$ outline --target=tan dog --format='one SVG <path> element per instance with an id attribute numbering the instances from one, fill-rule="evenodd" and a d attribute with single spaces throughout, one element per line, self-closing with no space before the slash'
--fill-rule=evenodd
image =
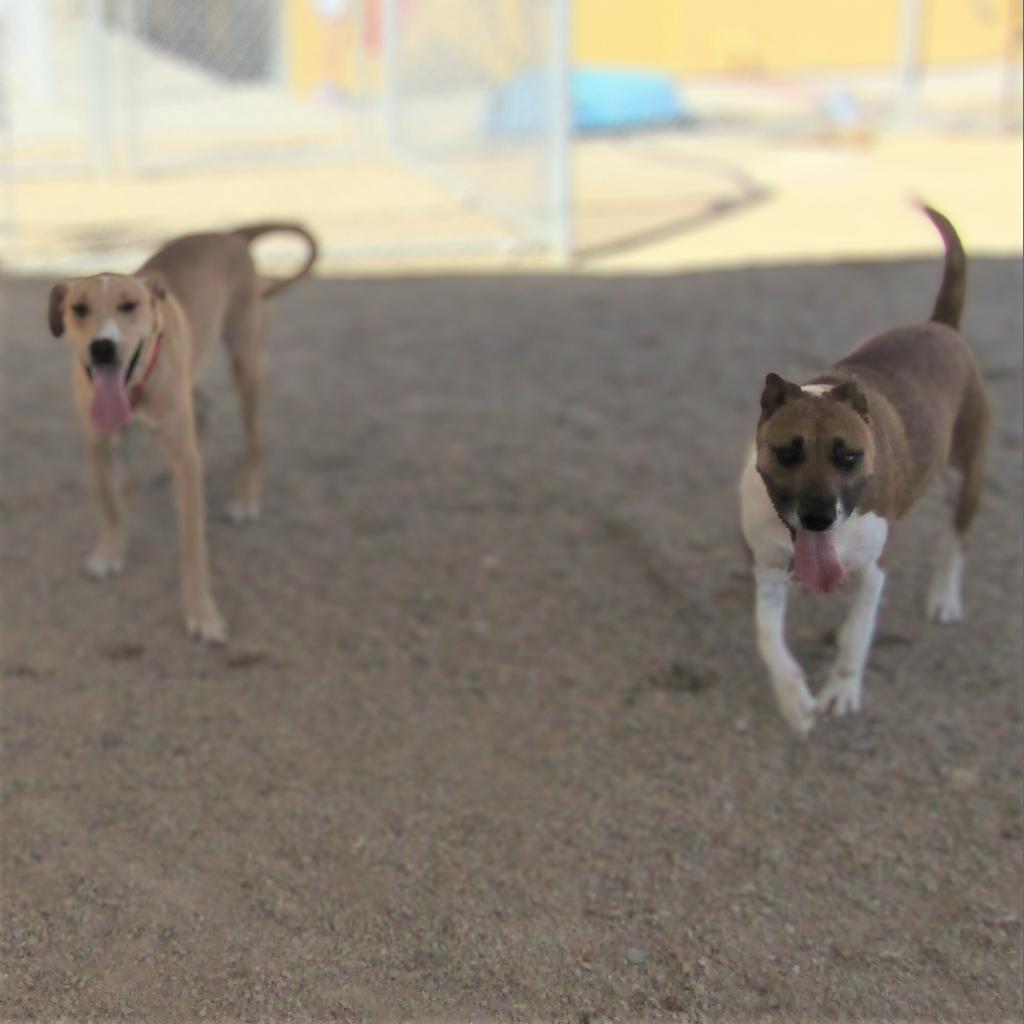
<path id="1" fill-rule="evenodd" d="M 797 732 L 806 734 L 818 713 L 845 714 L 862 706 L 862 679 L 884 581 L 880 563 L 891 525 L 905 514 L 946 466 L 958 473 L 952 528 L 940 549 L 928 598 L 928 614 L 942 623 L 961 619 L 962 540 L 978 506 L 989 420 L 988 404 L 979 372 L 958 330 L 965 292 L 966 260 L 959 238 L 945 216 L 924 207 L 945 242 L 946 254 L 943 279 L 929 323 L 897 328 L 867 339 L 836 365 L 802 387 L 771 374 L 766 377 L 754 449 L 741 481 L 742 529 L 755 561 L 757 641 L 784 717 Z M 792 578 L 813 592 L 832 593 L 848 578 L 856 581 L 852 607 L 838 637 L 838 654 L 829 677 L 817 700 L 810 694 L 803 672 L 785 644 L 784 629 L 787 592 Z"/>
<path id="2" fill-rule="evenodd" d="M 134 418 L 151 430 L 171 465 L 181 537 L 182 587 L 185 618 L 189 634 L 207 642 L 224 642 L 227 628 L 211 593 L 206 540 L 203 477 L 193 409 L 193 383 L 204 356 L 220 337 L 226 342 L 241 401 L 247 442 L 229 514 L 237 522 L 254 519 L 259 513 L 263 443 L 260 424 L 263 330 L 263 298 L 309 273 L 317 254 L 314 240 L 304 228 L 289 224 L 264 224 L 225 233 L 184 236 L 164 246 L 133 275 L 104 274 L 61 281 L 51 289 L 48 323 L 55 337 L 66 336 L 73 348 L 73 392 L 82 423 L 99 505 L 101 533 L 85 568 L 97 579 L 122 571 L 126 538 L 120 493 L 111 451 L 118 433 Z M 257 273 L 248 245 L 269 231 L 300 234 L 310 248 L 304 265 L 294 277 L 267 285 Z"/>

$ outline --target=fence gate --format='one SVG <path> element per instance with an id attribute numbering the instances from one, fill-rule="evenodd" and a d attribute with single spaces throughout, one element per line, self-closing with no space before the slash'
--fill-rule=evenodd
<path id="1" fill-rule="evenodd" d="M 382 105 L 386 145 L 392 156 L 433 180 L 485 214 L 505 224 L 514 243 L 547 249 L 565 259 L 570 245 L 569 0 L 383 0 L 385 52 Z"/>
<path id="2" fill-rule="evenodd" d="M 279 0 L 121 0 L 111 8 L 111 41 L 120 49 L 114 64 L 119 73 L 116 104 L 123 116 L 128 165 L 134 170 L 163 170 L 316 160 L 353 155 L 367 148 L 371 98 L 358 86 L 337 97 L 299 95 L 287 82 L 287 6 Z M 350 4 L 346 18 L 358 21 L 364 0 Z"/>
<path id="3" fill-rule="evenodd" d="M 19 181 L 73 177 L 87 189 L 92 178 L 161 174 L 169 185 L 226 168 L 257 174 L 270 165 L 304 164 L 337 169 L 338 193 L 383 183 L 395 192 L 423 195 L 425 206 L 462 204 L 465 235 L 405 237 L 397 222 L 386 242 L 380 232 L 342 246 L 346 256 L 430 255 L 432 251 L 534 249 L 569 255 L 568 16 L 571 0 L 0 0 L 0 161 L 14 201 Z M 118 237 L 134 233 L 126 215 L 119 215 Z M 61 226 L 50 222 L 45 229 L 53 242 Z M 11 217 L 0 204 L 0 222 Z"/>
<path id="4" fill-rule="evenodd" d="M 105 91 L 103 0 L 0 0 L 0 102 L 9 137 L 8 173 L 18 176 L 66 174 L 108 167 L 110 143 L 107 114 L 109 98 Z"/>

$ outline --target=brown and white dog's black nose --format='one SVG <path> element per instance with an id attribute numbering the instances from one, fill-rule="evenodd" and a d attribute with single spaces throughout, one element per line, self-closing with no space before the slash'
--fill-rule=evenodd
<path id="1" fill-rule="evenodd" d="M 834 499 L 818 498 L 806 498 L 801 500 L 798 514 L 801 525 L 806 529 L 813 532 L 823 532 L 827 530 L 834 524 L 836 517 L 836 504 Z"/>
<path id="2" fill-rule="evenodd" d="M 89 344 L 89 354 L 92 365 L 97 366 L 111 366 L 115 364 L 117 359 L 117 346 L 113 340 L 106 338 L 96 338 Z"/>

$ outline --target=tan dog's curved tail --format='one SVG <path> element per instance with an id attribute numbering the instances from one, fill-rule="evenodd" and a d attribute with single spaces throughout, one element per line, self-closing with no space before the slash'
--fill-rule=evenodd
<path id="1" fill-rule="evenodd" d="M 316 240 L 308 230 L 298 223 L 286 222 L 268 222 L 235 229 L 232 233 L 243 238 L 248 244 L 265 234 L 276 233 L 287 233 L 296 234 L 306 241 L 309 248 L 305 263 L 296 273 L 289 277 L 267 283 L 261 294 L 265 299 L 308 275 L 318 256 L 318 250 Z"/>
<path id="2" fill-rule="evenodd" d="M 966 256 L 960 239 L 954 227 L 944 215 L 923 203 L 919 203 L 921 209 L 936 227 L 943 240 L 945 248 L 945 261 L 943 277 L 930 319 L 931 321 L 945 324 L 955 329 L 959 329 L 964 302 L 966 283 Z"/>

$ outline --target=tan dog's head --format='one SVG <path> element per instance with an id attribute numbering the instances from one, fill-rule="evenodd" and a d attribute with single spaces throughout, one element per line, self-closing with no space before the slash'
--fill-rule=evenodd
<path id="1" fill-rule="evenodd" d="M 756 464 L 777 513 L 794 535 L 796 574 L 812 589 L 826 592 L 835 589 L 843 579 L 830 534 L 834 527 L 853 513 L 874 470 L 875 451 L 866 397 L 854 381 L 805 391 L 773 373 L 767 376 L 761 398 L 761 415 L 756 434 Z"/>
<path id="2" fill-rule="evenodd" d="M 49 302 L 49 325 L 54 337 L 66 336 L 92 384 L 94 395 L 92 418 L 97 428 L 110 432 L 125 424 L 131 413 L 128 389 L 145 364 L 149 351 L 163 325 L 163 303 L 166 293 L 162 280 L 156 275 L 141 278 L 129 275 L 102 274 L 59 282 L 52 289 Z"/>

